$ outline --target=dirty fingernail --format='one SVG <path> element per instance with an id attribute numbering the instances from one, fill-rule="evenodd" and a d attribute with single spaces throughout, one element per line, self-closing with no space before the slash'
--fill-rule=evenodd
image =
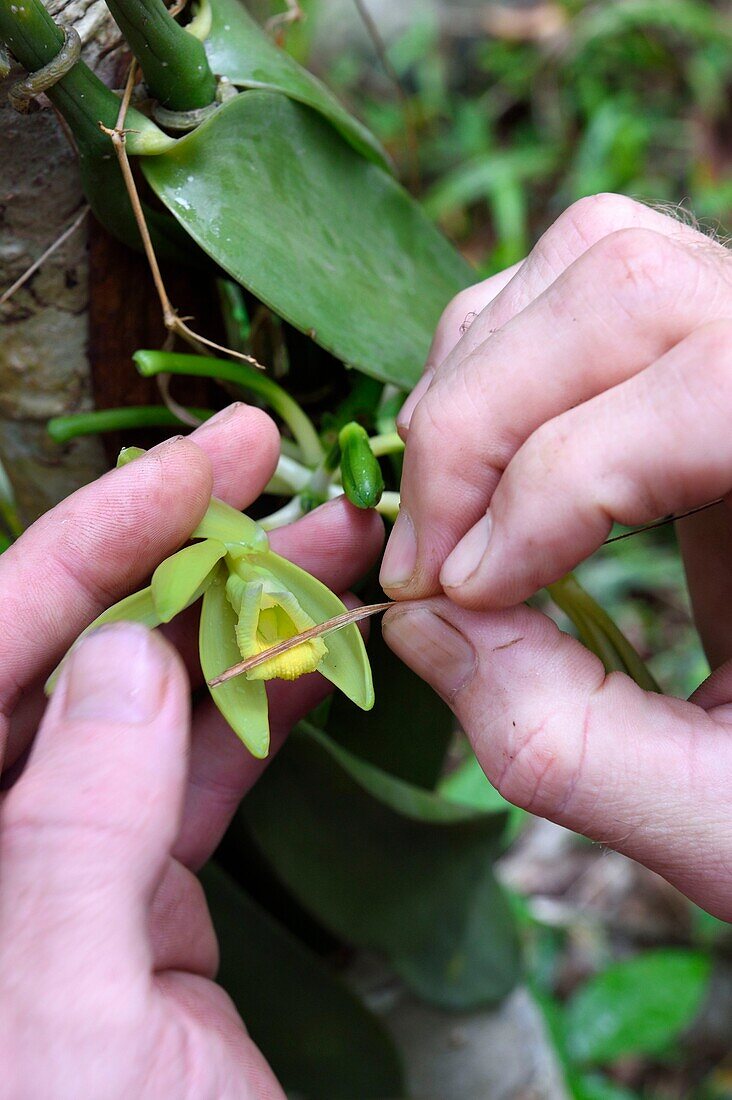
<path id="1" fill-rule="evenodd" d="M 451 624 L 426 608 L 415 608 L 411 610 L 390 610 L 385 617 L 382 626 L 384 637 L 391 649 L 410 667 L 448 701 L 452 698 L 471 680 L 477 666 L 477 655 L 471 643 Z"/>

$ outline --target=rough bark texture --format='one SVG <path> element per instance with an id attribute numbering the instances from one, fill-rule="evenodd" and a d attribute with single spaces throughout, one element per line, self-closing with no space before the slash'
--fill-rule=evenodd
<path id="1" fill-rule="evenodd" d="M 28 522 L 103 469 L 103 453 L 98 441 L 86 438 L 61 449 L 50 441 L 44 427 L 49 417 L 92 407 L 87 342 L 89 281 L 87 251 L 88 219 L 2 309 L 2 340 L 0 344 L 0 458 L 14 485 L 22 518 Z M 0 98 L 0 287 L 6 288 L 64 231 L 84 204 L 75 157 L 55 115 L 48 107 L 29 116 L 19 116 L 8 106 L 4 93 Z M 85 45 L 83 58 L 108 82 L 113 82 L 119 59 L 119 35 L 101 0 L 49 0 L 47 6 L 60 23 L 76 27 Z"/>

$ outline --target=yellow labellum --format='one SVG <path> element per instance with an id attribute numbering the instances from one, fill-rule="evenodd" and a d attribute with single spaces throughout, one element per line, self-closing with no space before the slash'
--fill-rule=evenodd
<path id="1" fill-rule="evenodd" d="M 252 657 L 314 626 L 315 622 L 303 609 L 291 592 L 276 587 L 276 582 L 267 578 L 247 580 L 232 572 L 227 580 L 226 595 L 238 618 L 236 633 L 237 645 L 243 659 Z M 260 665 L 247 674 L 247 680 L 266 680 L 276 678 L 292 680 L 316 670 L 322 659 L 328 652 L 326 644 L 318 637 L 304 642 Z"/>

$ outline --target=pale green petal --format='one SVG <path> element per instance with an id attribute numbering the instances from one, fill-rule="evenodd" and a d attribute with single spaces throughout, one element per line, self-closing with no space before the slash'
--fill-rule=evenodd
<path id="1" fill-rule="evenodd" d="M 166 623 L 199 598 L 210 582 L 213 568 L 226 553 L 226 548 L 222 542 L 212 539 L 207 540 L 186 548 L 165 559 L 154 572 L 151 583 L 152 596 L 161 622 Z"/>
<path id="2" fill-rule="evenodd" d="M 209 506 L 203 518 L 190 537 L 194 539 L 215 539 L 227 544 L 236 544 L 259 551 L 265 551 L 269 545 L 266 533 L 256 522 L 230 506 L 215 498 L 211 498 Z"/>
<path id="3" fill-rule="evenodd" d="M 158 616 L 153 599 L 151 586 L 144 589 L 125 598 L 101 614 L 79 635 L 71 648 L 77 645 L 79 641 L 89 633 L 102 625 L 125 621 L 132 621 L 141 623 L 151 628 L 160 625 L 162 620 Z M 70 649 L 56 668 L 46 681 L 45 688 L 46 693 L 50 695 L 54 688 L 60 672 L 70 653 Z"/>
<path id="4" fill-rule="evenodd" d="M 374 703 L 374 692 L 370 665 L 361 633 L 356 625 L 352 624 L 323 637 L 328 651 L 317 668 L 320 672 L 362 709 L 370 710 Z M 341 600 L 322 583 L 302 569 L 271 551 L 247 555 L 248 561 L 269 571 L 278 583 L 293 594 L 304 611 L 318 624 L 347 611 Z"/>
<path id="5" fill-rule="evenodd" d="M 218 566 L 213 580 L 204 595 L 200 626 L 200 658 L 205 680 L 212 679 L 241 660 L 235 637 L 236 616 L 226 596 L 227 570 Z M 242 674 L 210 690 L 214 702 L 225 719 L 255 757 L 262 759 L 266 757 L 269 749 L 269 731 L 267 697 L 264 683 L 248 681 Z"/>

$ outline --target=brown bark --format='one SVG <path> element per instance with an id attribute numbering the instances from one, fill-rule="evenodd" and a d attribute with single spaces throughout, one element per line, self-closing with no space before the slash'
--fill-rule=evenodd
<path id="1" fill-rule="evenodd" d="M 0 343 L 0 459 L 9 474 L 23 519 L 28 522 L 103 469 L 103 451 L 97 440 L 84 439 L 62 448 L 50 442 L 45 429 L 47 418 L 92 407 L 87 345 L 88 295 L 87 220 L 2 309 L 2 339 Z M 6 288 L 65 230 L 84 203 L 75 156 L 55 114 L 47 107 L 26 117 L 15 114 L 1 95 L 0 118 L 0 287 Z M 77 28 L 85 45 L 83 58 L 108 82 L 113 82 L 115 66 L 119 64 L 119 35 L 101 0 L 50 0 L 47 5 L 59 22 Z"/>

